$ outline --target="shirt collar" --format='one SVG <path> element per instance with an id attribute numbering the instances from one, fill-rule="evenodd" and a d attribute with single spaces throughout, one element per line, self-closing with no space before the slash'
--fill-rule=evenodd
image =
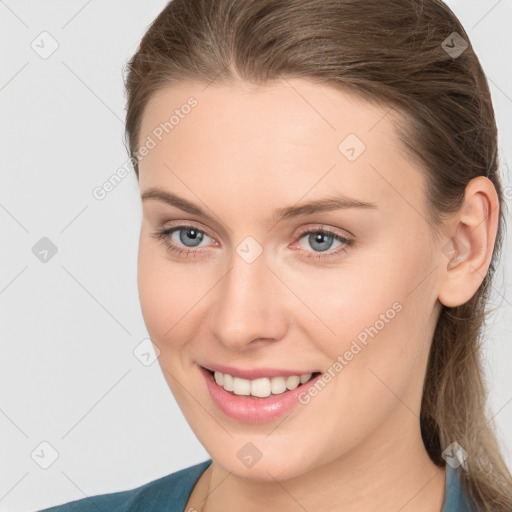
<path id="1" fill-rule="evenodd" d="M 462 486 L 461 479 L 461 469 L 457 468 L 453 468 L 448 464 L 446 464 L 446 488 L 442 511 L 440 512 L 476 512 L 476 511 L 469 498 Z"/>

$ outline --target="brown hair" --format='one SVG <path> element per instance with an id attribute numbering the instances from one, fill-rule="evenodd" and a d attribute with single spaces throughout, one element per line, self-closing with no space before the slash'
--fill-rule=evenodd
<path id="1" fill-rule="evenodd" d="M 476 176 L 486 176 L 495 185 L 500 205 L 498 231 L 490 267 L 475 295 L 465 304 L 455 307 L 442 307 L 433 338 L 423 392 L 420 421 L 423 441 L 431 459 L 439 466 L 444 466 L 442 452 L 455 440 L 468 452 L 467 472 L 462 472 L 462 483 L 473 502 L 483 511 L 508 512 L 512 510 L 512 477 L 502 457 L 493 426 L 487 416 L 481 352 L 482 334 L 492 279 L 501 249 L 505 219 L 503 194 L 498 172 L 497 129 L 487 81 L 464 28 L 450 9 L 439 0 L 321 0 L 173 0 L 164 8 L 145 33 L 135 54 L 128 63 L 125 82 L 127 95 L 126 142 L 138 178 L 138 140 L 144 108 L 155 92 L 174 83 L 188 81 L 228 83 L 241 80 L 258 85 L 285 77 L 298 77 L 352 91 L 368 101 L 385 105 L 398 114 L 396 126 L 397 132 L 408 153 L 425 171 L 429 220 L 434 234 L 438 233 L 443 214 L 456 213 L 462 204 L 466 185 Z M 449 37 L 455 31 L 469 45 L 461 55 L 449 54 L 444 47 L 454 47 Z"/>

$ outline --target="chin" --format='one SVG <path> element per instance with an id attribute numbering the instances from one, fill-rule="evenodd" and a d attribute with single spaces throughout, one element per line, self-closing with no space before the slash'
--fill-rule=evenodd
<path id="1" fill-rule="evenodd" d="M 223 450 L 217 450 L 209 451 L 211 457 L 214 462 L 226 471 L 238 477 L 256 482 L 264 482 L 275 483 L 275 481 L 282 481 L 292 479 L 302 475 L 309 470 L 313 469 L 310 465 L 306 465 L 304 461 L 311 460 L 306 453 L 295 451 L 291 454 L 288 449 L 260 450 L 261 458 L 244 461 L 244 453 L 249 453 L 251 450 L 256 455 L 257 449 L 250 446 L 251 441 L 243 441 L 237 442 L 232 439 L 231 450 L 224 444 L 217 444 L 216 447 L 223 446 Z M 259 445 L 256 438 L 253 445 Z"/>

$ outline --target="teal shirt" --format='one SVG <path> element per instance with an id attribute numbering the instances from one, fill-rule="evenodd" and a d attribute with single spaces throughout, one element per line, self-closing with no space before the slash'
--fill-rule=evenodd
<path id="1" fill-rule="evenodd" d="M 84 498 L 42 510 L 38 512 L 184 512 L 189 497 L 196 482 L 213 460 L 210 459 L 149 482 L 134 489 Z M 458 471 L 446 465 L 446 489 L 442 512 L 476 512 L 462 488 Z"/>

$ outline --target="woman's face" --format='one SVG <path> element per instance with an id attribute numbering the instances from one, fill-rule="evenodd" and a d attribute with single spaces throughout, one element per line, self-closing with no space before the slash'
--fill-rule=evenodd
<path id="1" fill-rule="evenodd" d="M 236 475 L 258 480 L 291 478 L 343 457 L 378 457 L 420 438 L 419 413 L 428 352 L 438 314 L 437 271 L 448 259 L 433 241 L 427 224 L 425 189 L 422 172 L 407 157 L 393 129 L 391 109 L 371 105 L 348 93 L 297 78 L 260 87 L 189 83 L 171 86 L 153 96 L 144 113 L 139 142 L 147 147 L 140 162 L 140 191 L 143 196 L 152 189 L 153 195 L 144 199 L 138 262 L 138 284 L 143 315 L 151 339 L 160 352 L 159 361 L 165 377 L 190 426 L 214 461 Z M 256 368 L 255 377 L 324 372 L 314 383 L 266 398 L 250 398 L 223 391 L 201 367 L 229 366 L 234 374 Z M 307 208 L 281 216 L 286 210 L 330 198 L 370 204 L 365 207 L 338 204 L 327 209 Z M 168 203 L 154 191 L 179 197 L 194 209 Z M 213 386 L 223 405 L 218 406 L 208 390 Z M 175 230 L 158 238 L 157 232 Z M 284 381 L 276 378 L 275 389 Z"/>

